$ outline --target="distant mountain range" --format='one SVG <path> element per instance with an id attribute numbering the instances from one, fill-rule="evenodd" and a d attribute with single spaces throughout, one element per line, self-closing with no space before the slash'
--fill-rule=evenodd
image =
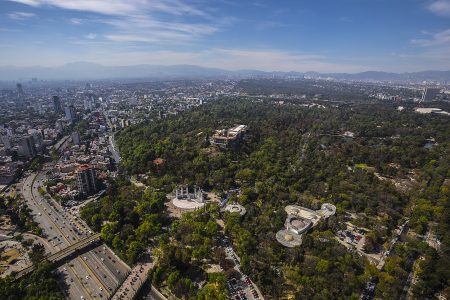
<path id="1" fill-rule="evenodd" d="M 99 64 L 84 62 L 75 62 L 56 67 L 43 67 L 39 66 L 33 67 L 0 66 L 0 80 L 7 81 L 29 80 L 36 77 L 40 80 L 85 80 L 108 79 L 132 79 L 136 78 L 163 79 L 181 79 L 208 78 L 215 79 L 220 78 L 287 77 L 327 78 L 341 80 L 366 81 L 403 82 L 416 82 L 429 81 L 445 83 L 450 83 L 450 71 L 427 71 L 407 73 L 394 73 L 371 71 L 359 73 L 341 73 L 293 72 L 270 72 L 255 70 L 241 70 L 233 71 L 216 68 L 209 68 L 192 65 L 174 65 L 170 66 L 156 65 L 108 66 L 104 66 Z"/>

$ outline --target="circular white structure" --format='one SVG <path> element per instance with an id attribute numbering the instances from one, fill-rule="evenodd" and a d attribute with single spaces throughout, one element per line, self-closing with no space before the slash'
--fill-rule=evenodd
<path id="1" fill-rule="evenodd" d="M 289 215 L 286 220 L 285 225 L 286 229 L 298 235 L 303 233 L 307 231 L 308 229 L 312 227 L 313 223 L 311 220 L 304 218 L 292 215 Z"/>
<path id="2" fill-rule="evenodd" d="M 241 205 L 237 204 L 228 204 L 225 208 L 224 210 L 233 213 L 239 213 L 241 216 L 245 214 L 246 213 L 246 209 Z"/>
<path id="3" fill-rule="evenodd" d="M 324 203 L 321 205 L 321 209 L 318 211 L 323 217 L 327 218 L 330 216 L 335 214 L 336 212 L 336 207 L 333 205 L 329 203 Z"/>
<path id="4" fill-rule="evenodd" d="M 300 246 L 302 243 L 302 235 L 299 235 L 292 232 L 290 230 L 282 229 L 276 233 L 276 237 L 277 241 L 283 245 L 283 246 L 292 248 L 293 247 Z"/>
<path id="5" fill-rule="evenodd" d="M 205 205 L 205 201 L 204 197 L 203 192 L 200 188 L 195 186 L 191 188 L 187 185 L 179 185 L 175 190 L 173 194 L 175 196 L 172 200 L 172 204 L 176 207 L 180 209 L 187 210 L 195 210 L 200 208 Z"/>
<path id="6" fill-rule="evenodd" d="M 201 203 L 196 201 L 185 199 L 180 200 L 180 199 L 175 198 L 172 200 L 172 204 L 176 207 L 181 209 L 192 210 L 198 209 L 204 206 L 205 204 L 206 203 Z"/>

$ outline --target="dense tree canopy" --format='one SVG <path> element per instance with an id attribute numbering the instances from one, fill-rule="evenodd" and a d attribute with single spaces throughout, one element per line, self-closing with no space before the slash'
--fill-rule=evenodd
<path id="1" fill-rule="evenodd" d="M 41 262 L 33 272 L 25 277 L 18 280 L 8 277 L 5 279 L 0 279 L 0 294 L 2 299 L 15 300 L 41 300 L 48 299 L 50 300 L 65 299 L 58 286 L 56 275 L 52 273 L 53 265 L 47 262 Z"/>
<path id="2" fill-rule="evenodd" d="M 366 283 L 373 278 L 377 283 L 377 295 L 386 299 L 398 299 L 413 262 L 421 255 L 426 255 L 422 269 L 430 268 L 441 260 L 448 259 L 444 250 L 434 254 L 418 240 L 403 240 L 397 245 L 382 271 L 378 271 L 363 258 L 349 252 L 333 238 L 349 219 L 357 225 L 368 228 L 366 251 L 377 252 L 386 246 L 395 228 L 409 218 L 412 231 L 422 235 L 430 229 L 430 220 L 436 220 L 437 233 L 444 246 L 448 247 L 448 172 L 450 127 L 446 116 L 416 114 L 408 110 L 399 113 L 392 104 L 380 103 L 327 104 L 311 107 L 294 100 L 282 103 L 257 97 L 225 98 L 157 122 L 149 122 L 128 128 L 118 133 L 117 140 L 123 159 L 120 167 L 128 174 L 146 174 L 144 181 L 150 188 L 146 191 L 122 184 L 113 188 L 101 202 L 87 207 L 83 214 L 103 235 L 130 263 L 136 259 L 136 255 L 155 235 L 159 235 L 159 247 L 164 250 L 159 265 L 152 274 L 154 283 L 166 285 L 176 295 L 207 297 L 213 287 L 208 283 L 198 293 L 192 283 L 207 279 L 202 261 L 218 262 L 225 268 L 228 263 L 215 254 L 220 230 L 215 222 L 216 218 L 224 218 L 225 232 L 232 240 L 234 247 L 241 258 L 242 269 L 254 279 L 269 298 L 291 296 L 301 299 L 339 299 L 358 298 Z M 163 197 L 178 183 L 194 184 L 221 194 L 232 188 L 239 188 L 242 193 L 232 199 L 245 206 L 247 213 L 243 218 L 233 214 L 217 215 L 217 211 L 208 209 L 206 213 L 189 214 L 167 226 L 171 221 L 164 216 Z M 337 205 L 337 214 L 321 224 L 305 237 L 301 248 L 285 249 L 274 238 L 276 232 L 283 226 L 286 215 L 283 208 L 288 204 L 298 204 L 317 210 L 324 201 Z M 209 146 L 209 138 L 215 130 L 229 127 L 236 124 L 246 124 L 249 128 L 242 142 L 235 149 L 221 150 Z M 422 274 L 420 279 L 425 287 L 416 291 L 417 295 L 430 295 L 444 290 L 448 285 L 448 274 L 442 271 L 439 278 Z M 163 164 L 154 164 L 156 158 L 163 158 Z M 432 147 L 423 147 L 432 139 Z"/>

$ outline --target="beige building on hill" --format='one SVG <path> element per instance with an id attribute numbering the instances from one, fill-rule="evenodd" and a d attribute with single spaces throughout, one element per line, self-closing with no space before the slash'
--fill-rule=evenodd
<path id="1" fill-rule="evenodd" d="M 210 141 L 212 145 L 217 146 L 223 148 L 228 148 L 236 146 L 239 143 L 247 129 L 247 125 L 238 125 L 236 126 L 228 129 L 216 130 L 214 134 L 211 138 Z"/>

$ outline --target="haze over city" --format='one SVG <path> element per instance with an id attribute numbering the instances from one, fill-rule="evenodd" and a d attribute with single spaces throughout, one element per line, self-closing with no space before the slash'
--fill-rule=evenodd
<path id="1" fill-rule="evenodd" d="M 369 70 L 401 72 L 450 69 L 450 0 L 398 0 L 361 1 L 357 0 L 281 1 L 193 0 L 189 1 L 173 0 L 106 0 L 6 0 L 0 2 L 0 65 L 29 66 L 57 66 L 80 61 L 118 66 L 144 64 L 169 65 L 185 64 L 221 68 L 229 70 L 246 69 L 273 71 L 360 72 Z"/>

